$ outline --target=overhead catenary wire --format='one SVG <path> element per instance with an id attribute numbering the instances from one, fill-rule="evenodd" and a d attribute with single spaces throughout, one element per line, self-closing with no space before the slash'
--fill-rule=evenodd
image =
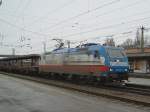
<path id="1" fill-rule="evenodd" d="M 97 18 L 108 15 L 109 14 L 113 13 L 117 11 L 120 11 L 122 9 L 126 9 L 130 7 L 134 6 L 140 3 L 141 2 L 143 1 L 139 0 L 135 2 L 130 4 L 125 7 L 121 7 L 107 12 L 101 14 L 101 15 L 95 17 Z M 68 18 L 68 20 L 66 18 L 66 21 L 61 21 L 60 24 L 56 24 L 52 26 L 51 27 L 47 27 L 47 29 L 45 28 L 41 29 L 44 30 L 49 30 L 50 32 L 50 29 L 55 29 L 53 30 L 57 29 L 53 27 L 55 27 L 55 25 L 58 26 L 59 26 L 65 23 L 71 21 L 69 19 L 73 19 L 77 18 L 78 16 L 76 17 L 74 15 L 75 18 Z M 89 18 L 88 21 L 90 20 Z M 79 18 L 80 16 L 79 14 Z M 87 12 L 88 14 L 88 11 Z M 95 19 L 94 18 L 94 20 L 95 20 Z M 62 22 L 62 23 L 61 24 L 61 22 Z"/>
<path id="2" fill-rule="evenodd" d="M 43 37 L 49 37 L 49 34 L 40 33 L 40 32 L 34 32 L 34 31 L 31 31 L 29 29 L 26 29 L 26 28 L 22 28 L 23 27 L 18 26 L 14 28 L 23 29 L 24 30 L 25 29 L 26 30 L 26 32 L 30 32 L 32 34 L 36 35 L 36 36 L 40 36 L 40 34 L 42 34 L 41 36 Z M 117 26 L 116 27 L 112 27 L 112 28 L 116 28 Z M 12 25 L 12 28 L 14 24 Z M 109 28 L 106 28 L 106 29 L 109 29 Z M 122 24 L 125 25 L 125 24 Z M 138 18 L 137 18 L 138 19 Z M 145 19 L 144 20 L 145 20 Z M 134 22 L 134 21 L 133 21 Z M 9 23 L 10 23 L 10 22 Z M 118 26 L 119 26 L 119 25 Z M 102 29 L 103 30 L 103 29 Z M 98 31 L 99 31 L 99 30 Z M 94 31 L 93 31 L 94 32 Z M 31 32 L 32 32 L 32 33 Z M 34 33 L 33 32 L 34 32 Z M 80 33 L 80 32 L 79 33 Z M 82 33 L 81 33 L 82 34 Z M 64 35 L 65 36 L 65 35 Z"/>
<path id="3" fill-rule="evenodd" d="M 150 10 L 147 11 L 138 13 L 137 13 L 131 16 L 126 16 L 126 18 L 129 18 L 135 16 L 141 16 L 138 14 L 142 14 L 142 15 L 146 13 L 147 14 L 149 14 Z M 88 29 L 92 27 L 93 26 L 95 26 L 99 23 L 95 22 L 94 24 L 86 26 L 87 28 L 85 29 Z M 62 32 L 58 32 L 56 33 L 60 33 Z M 68 29 L 70 29 L 69 27 Z M 55 28 L 55 30 L 56 30 L 56 29 Z"/>
<path id="4" fill-rule="evenodd" d="M 27 0 L 27 1 L 24 6 L 25 7 L 21 8 L 22 4 L 22 0 L 20 0 L 14 13 L 16 13 L 19 18 L 20 16 L 18 15 L 22 14 L 24 18 L 24 12 L 27 8 L 32 0 Z M 21 11 L 19 13 L 18 10 L 20 7 Z M 17 22 L 17 17 L 15 22 L 16 24 Z M 17 12 L 18 12 L 18 13 L 17 14 Z"/>
<path id="5" fill-rule="evenodd" d="M 56 8 L 51 11 L 50 11 L 41 17 L 38 18 L 29 23 L 28 27 L 29 26 L 32 25 L 40 21 L 45 19 L 50 15 L 57 12 L 58 11 L 59 11 L 64 8 L 72 4 L 75 0 L 69 0 L 71 1 L 67 2 L 64 3 L 60 6 Z"/>
<path id="6" fill-rule="evenodd" d="M 117 33 L 113 33 L 106 35 L 100 35 L 92 37 L 89 37 L 85 40 L 89 40 L 102 39 L 100 41 L 102 42 L 103 41 L 107 38 L 112 37 L 115 39 L 120 38 L 119 34 L 120 36 L 121 34 L 121 37 L 125 36 L 126 37 L 131 37 L 129 34 L 133 34 L 132 35 L 135 33 L 135 30 L 131 29 L 133 30 L 130 30 L 122 32 Z M 35 50 L 31 49 L 31 50 L 27 52 L 29 53 L 33 52 L 32 53 L 35 51 L 40 51 L 39 50 Z M 55 48 L 51 46 L 47 48 L 51 48 L 52 51 L 52 48 Z M 150 27 L 147 27 L 147 29 L 150 29 Z M 82 40 L 82 41 L 86 41 L 84 40 L 86 39 Z M 133 38 L 135 36 L 132 36 Z M 136 28 L 137 28 L 137 27 L 136 26 Z M 117 36 L 119 37 L 116 37 Z M 104 39 L 104 37 L 105 37 L 105 38 Z M 74 42 L 73 41 L 73 43 L 74 43 Z M 38 52 L 38 53 L 39 53 L 40 52 Z"/>
<path id="7" fill-rule="evenodd" d="M 118 23 L 120 24 L 116 24 L 107 26 L 94 29 L 90 30 L 91 31 L 86 31 L 73 34 L 66 35 L 69 36 L 79 35 L 79 34 L 91 32 L 96 30 L 100 30 L 103 29 L 101 30 L 105 29 L 114 28 L 116 25 L 116 27 L 121 24 L 124 24 L 122 23 Z M 25 31 L 35 34 L 33 35 L 38 35 L 46 37 L 50 35 L 46 34 L 44 34 L 37 32 L 32 31 L 24 29 Z M 0 20 L 0 21 L 4 22 L 11 26 L 21 29 L 22 29 L 22 28 L 13 24 L 8 22 L 1 19 Z M 137 20 L 135 21 L 142 20 L 150 18 L 149 16 L 148 18 L 135 19 Z M 134 20 L 130 21 L 127 21 L 129 22 L 133 22 L 136 20 L 132 21 Z M 127 22 L 123 22 L 126 23 L 127 23 Z M 65 35 L 65 37 L 66 37 L 66 36 Z"/>
<path id="8" fill-rule="evenodd" d="M 25 14 L 24 15 L 25 11 L 25 9 L 26 11 L 28 6 L 29 8 L 29 4 L 30 4 L 32 0 L 27 0 L 27 1 L 23 8 L 22 9 L 21 13 L 22 15 L 22 20 L 23 24 L 22 22 L 23 30 L 22 28 L 23 32 L 23 36 L 24 35 L 25 23 L 24 24 L 25 20 L 24 16 Z"/>
<path id="9" fill-rule="evenodd" d="M 107 29 L 113 28 L 119 26 L 119 25 L 123 25 L 123 24 L 132 22 L 139 21 L 147 19 L 150 19 L 150 17 L 146 17 L 142 18 L 129 21 L 123 22 L 116 24 L 114 24 L 102 27 L 95 28 L 90 30 L 84 31 L 77 33 L 73 33 L 68 35 L 62 36 L 64 37 L 68 37 L 82 34 L 91 32 L 96 31 Z"/>
<path id="10" fill-rule="evenodd" d="M 123 9 L 127 9 L 139 4 L 140 3 L 144 1 L 139 0 L 134 2 L 130 4 L 129 4 L 124 7 L 121 7 L 114 9 L 111 10 L 103 13 L 95 17 L 100 17 L 104 15 L 111 14 L 113 11 L 113 13 L 119 11 Z"/>
<path id="11" fill-rule="evenodd" d="M 33 34 L 36 35 L 45 36 L 43 37 L 47 36 L 48 36 L 48 35 L 41 33 L 29 30 L 24 28 L 12 23 L 5 20 L 1 18 L 0 17 L 0 21 L 4 23 L 9 25 L 10 26 L 14 27 L 18 29 L 23 30 L 25 31 Z"/>
<path id="12" fill-rule="evenodd" d="M 20 7 L 22 3 L 22 0 L 19 0 L 19 1 L 16 8 L 14 12 L 14 14 L 17 14 L 17 12 Z"/>
<path id="13" fill-rule="evenodd" d="M 70 34 L 68 35 L 62 37 L 65 37 L 72 36 L 82 34 L 94 31 L 104 29 L 109 29 L 113 27 L 115 27 L 119 25 L 122 25 L 123 24 L 132 22 L 137 21 L 148 19 L 150 18 L 150 17 L 144 17 L 146 18 L 142 18 L 138 19 L 125 22 L 122 22 L 118 24 L 109 25 L 104 27 L 101 27 L 90 30 L 77 33 Z M 5 20 L 1 18 L 0 17 L 0 21 L 5 23 L 9 25 L 10 26 L 20 29 L 33 34 L 35 35 L 39 35 L 45 37 L 50 36 L 50 34 L 45 34 L 33 31 L 25 29 L 25 28 L 18 26 Z"/>
<path id="14" fill-rule="evenodd" d="M 120 32 L 119 33 L 110 33 L 106 35 L 98 35 L 98 36 L 88 37 L 88 38 L 86 38 L 86 40 L 89 39 L 93 38 L 94 39 L 94 38 L 101 38 L 101 37 L 110 37 L 110 36 L 113 36 L 113 37 L 117 35 L 126 35 L 126 34 L 130 34 L 133 33 L 133 32 L 137 27 L 133 27 L 133 28 L 132 27 L 127 29 L 131 29 L 131 30 Z M 36 44 L 36 45 L 39 45 L 39 44 Z M 133 29 L 133 28 L 135 28 Z M 131 28 L 132 28 L 132 29 Z"/>
<path id="15" fill-rule="evenodd" d="M 103 39 L 100 41 L 104 40 L 109 37 L 113 36 L 113 37 L 121 34 L 121 35 L 126 32 L 121 32 L 119 33 L 114 33 L 107 35 L 100 35 L 92 37 L 88 37 L 86 40 L 90 40 L 99 39 Z M 39 50 L 32 50 L 31 48 L 30 52 L 37 51 Z M 127 32 L 134 33 L 132 32 L 134 31 L 130 30 Z M 55 48 L 51 46 L 51 47 L 48 48 Z M 79 41 L 81 42 L 82 41 L 86 41 L 84 40 Z M 105 37 L 107 38 L 104 38 Z"/>
<path id="16" fill-rule="evenodd" d="M 135 25 L 137 26 L 127 28 L 128 30 L 132 28 L 133 30 L 134 28 L 134 32 L 137 28 L 138 27 L 141 25 Z M 132 33 L 129 31 L 126 31 L 121 33 L 124 33 L 124 35 L 128 33 Z M 109 34 L 106 36 L 113 35 L 114 35 L 114 33 L 113 34 Z M 149 22 L 145 23 L 146 24 Z M 104 37 L 103 35 L 102 37 Z M 39 45 L 38 43 L 37 45 Z M 83 37 L 83 36 L 82 35 L 82 37 Z M 94 37 L 95 37 L 95 36 L 94 35 Z M 58 38 L 59 38 L 59 37 L 58 36 Z"/>
<path id="17" fill-rule="evenodd" d="M 40 36 L 41 34 L 39 34 L 38 32 L 30 31 L 29 32 L 31 32 L 31 33 L 39 34 Z M 95 10 L 98 9 L 98 7 L 97 8 L 95 8 Z M 114 3 L 112 2 L 108 4 Z M 28 31 L 27 29 L 26 31 Z M 99 8 L 101 8 L 99 7 Z M 106 4 L 105 4 L 106 5 Z M 43 34 L 42 35 L 43 35 Z"/>
<path id="18" fill-rule="evenodd" d="M 113 1 L 106 3 L 95 8 L 88 11 L 82 12 L 76 15 L 63 20 L 53 25 L 46 28 L 44 28 L 41 30 L 51 29 L 57 26 L 62 24 L 71 20 L 82 16 L 95 11 L 107 6 L 120 2 L 120 0 L 113 0 Z"/>
<path id="19" fill-rule="evenodd" d="M 20 13 L 21 15 L 22 13 L 24 17 L 24 13 L 27 9 L 28 6 L 29 8 L 29 4 L 30 4 L 32 0 L 27 0 L 26 4 L 25 4 Z"/>

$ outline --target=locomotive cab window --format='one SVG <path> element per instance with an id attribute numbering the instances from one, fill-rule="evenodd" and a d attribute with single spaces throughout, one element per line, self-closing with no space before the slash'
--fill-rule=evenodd
<path id="1" fill-rule="evenodd" d="M 94 57 L 96 58 L 100 58 L 99 52 L 100 51 L 96 50 L 94 52 Z"/>

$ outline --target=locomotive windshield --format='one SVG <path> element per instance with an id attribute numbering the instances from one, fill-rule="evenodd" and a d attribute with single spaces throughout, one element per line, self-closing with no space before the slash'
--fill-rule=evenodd
<path id="1" fill-rule="evenodd" d="M 122 57 L 126 56 L 123 50 L 119 49 L 109 49 L 111 48 L 107 49 L 107 52 L 110 57 L 111 57 L 124 58 Z"/>

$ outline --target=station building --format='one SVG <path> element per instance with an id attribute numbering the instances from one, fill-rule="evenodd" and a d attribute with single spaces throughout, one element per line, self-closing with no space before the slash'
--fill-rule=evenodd
<path id="1" fill-rule="evenodd" d="M 130 48 L 126 49 L 126 51 L 128 58 L 131 71 L 132 70 L 134 71 L 132 72 L 139 73 L 150 73 L 150 48 L 142 48 L 144 49 L 138 48 Z"/>

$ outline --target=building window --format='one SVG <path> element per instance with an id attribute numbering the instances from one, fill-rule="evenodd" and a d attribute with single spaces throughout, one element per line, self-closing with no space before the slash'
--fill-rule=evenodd
<path id="1" fill-rule="evenodd" d="M 139 61 L 135 61 L 134 66 L 135 64 L 134 69 L 136 70 L 140 70 L 140 62 Z"/>

